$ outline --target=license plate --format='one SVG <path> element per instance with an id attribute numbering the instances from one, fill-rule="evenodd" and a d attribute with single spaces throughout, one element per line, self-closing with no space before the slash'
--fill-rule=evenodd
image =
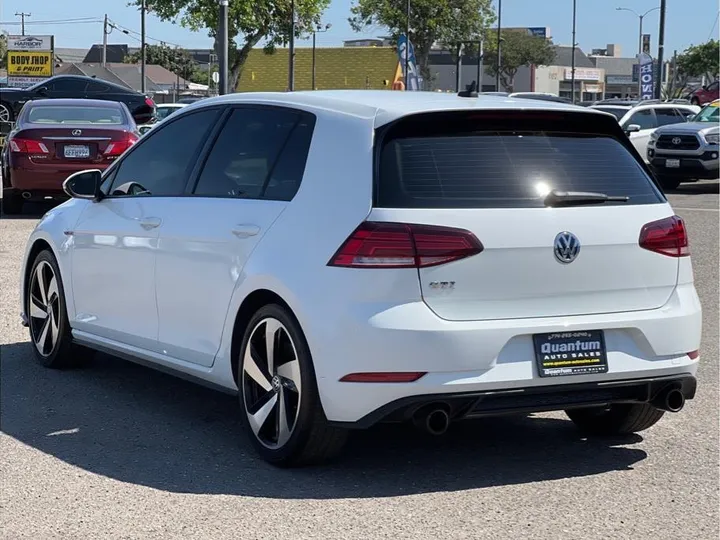
<path id="1" fill-rule="evenodd" d="M 554 377 L 561 376 L 606 373 L 608 369 L 604 332 L 597 330 L 590 331 L 563 332 L 548 334 L 538 334 L 533 336 L 538 373 L 540 377 Z"/>
<path id="2" fill-rule="evenodd" d="M 678 159 L 666 159 L 666 160 L 665 164 L 667 168 L 679 168 L 680 166 L 680 160 Z"/>
<path id="3" fill-rule="evenodd" d="M 64 148 L 64 158 L 86 158 L 90 157 L 90 153 L 89 146 L 85 145 L 66 145 Z"/>

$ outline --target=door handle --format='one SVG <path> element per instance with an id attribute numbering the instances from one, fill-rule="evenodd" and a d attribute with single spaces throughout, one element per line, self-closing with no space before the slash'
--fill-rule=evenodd
<path id="1" fill-rule="evenodd" d="M 148 230 L 158 227 L 162 221 L 160 218 L 154 217 L 149 217 L 140 219 L 140 224 L 143 229 Z"/>
<path id="2" fill-rule="evenodd" d="M 231 231 L 236 237 L 241 238 L 246 238 L 257 235 L 260 231 L 260 227 L 255 225 L 247 224 L 241 224 L 234 227 Z"/>

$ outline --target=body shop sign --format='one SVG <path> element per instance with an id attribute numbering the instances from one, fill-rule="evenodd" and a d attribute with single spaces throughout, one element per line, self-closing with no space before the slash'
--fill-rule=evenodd
<path id="1" fill-rule="evenodd" d="M 52 76 L 54 71 L 54 36 L 44 35 L 42 36 L 8 36 L 7 68 L 8 86 L 13 87 L 25 87 L 42 81 Z"/>
<path id="2" fill-rule="evenodd" d="M 8 51 L 7 69 L 8 77 L 40 77 L 47 78 L 52 76 L 53 71 L 52 52 Z"/>

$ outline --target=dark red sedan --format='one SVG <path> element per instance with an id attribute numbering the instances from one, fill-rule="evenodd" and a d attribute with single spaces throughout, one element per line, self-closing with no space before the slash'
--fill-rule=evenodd
<path id="1" fill-rule="evenodd" d="M 14 129 L 8 134 L 2 154 L 3 212 L 7 214 L 20 213 L 25 201 L 66 199 L 62 187 L 64 180 L 72 173 L 86 169 L 104 169 L 140 138 L 136 125 L 126 105 L 118 102 L 83 99 L 46 99 L 27 102 L 18 117 Z"/>

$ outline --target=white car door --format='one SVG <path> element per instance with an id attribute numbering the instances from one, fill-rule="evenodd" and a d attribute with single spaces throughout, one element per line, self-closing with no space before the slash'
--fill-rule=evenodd
<path id="1" fill-rule="evenodd" d="M 72 276 L 76 317 L 73 328 L 129 346 L 157 352 L 158 319 L 156 297 L 156 261 L 159 233 L 163 226 L 169 202 L 185 193 L 188 177 L 205 136 L 218 114 L 218 110 L 209 110 L 170 122 L 144 138 L 122 158 L 102 187 L 107 197 L 86 207 L 72 233 Z"/>
<path id="2" fill-rule="evenodd" d="M 640 109 L 629 114 L 621 121 L 621 125 L 625 130 L 631 125 L 638 125 L 641 130 L 629 134 L 630 141 L 641 156 L 647 161 L 646 150 L 649 137 L 653 130 L 658 127 L 655 111 L 650 107 Z"/>
<path id="3" fill-rule="evenodd" d="M 295 194 L 302 178 L 314 124 L 314 115 L 288 109 L 244 106 L 230 109 L 219 132 L 208 144 L 208 153 L 203 165 L 195 168 L 193 195 L 173 201 L 160 232 L 156 274 L 159 323 L 159 345 L 163 353 L 177 359 L 210 367 L 219 348 L 233 291 L 243 278 L 245 265 L 252 252 Z"/>

